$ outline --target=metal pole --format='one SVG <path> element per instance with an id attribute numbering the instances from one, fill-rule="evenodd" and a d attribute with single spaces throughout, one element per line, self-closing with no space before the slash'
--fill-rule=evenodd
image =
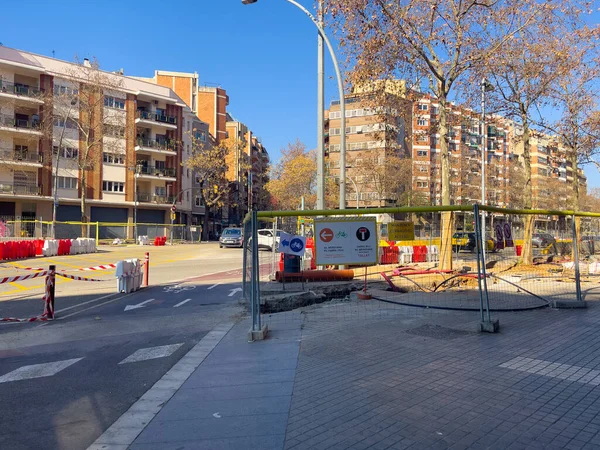
<path id="1" fill-rule="evenodd" d="M 475 204 L 473 207 L 474 212 L 475 224 L 476 242 L 477 262 L 477 266 L 478 284 L 480 300 L 480 310 L 481 322 L 485 321 L 484 320 L 484 307 L 482 281 L 481 261 L 480 257 L 481 253 L 481 248 L 479 211 L 479 205 Z"/>
<path id="2" fill-rule="evenodd" d="M 575 218 L 575 214 L 572 217 L 572 233 L 573 249 L 574 257 L 575 273 L 576 291 L 577 301 L 582 301 L 582 297 L 580 279 L 579 256 L 578 251 L 577 232 Z"/>
<path id="3" fill-rule="evenodd" d="M 259 287 L 260 279 L 260 273 L 258 253 L 258 241 L 257 226 L 258 222 L 257 217 L 257 212 L 253 210 L 252 215 L 252 261 L 252 300 L 251 298 L 252 306 L 252 331 L 260 331 L 261 327 L 260 318 L 260 291 Z"/>
<path id="4" fill-rule="evenodd" d="M 486 142 L 485 105 L 485 94 L 487 81 L 484 77 L 481 82 L 481 130 L 482 128 L 481 137 L 481 204 L 486 205 L 485 165 L 486 161 Z M 482 255 L 484 268 L 485 266 L 486 238 L 486 232 L 485 211 L 481 211 L 482 227 L 481 233 L 482 237 L 483 246 Z"/>
<path id="5" fill-rule="evenodd" d="M 137 244 L 137 204 L 138 200 L 137 187 L 137 181 L 138 175 L 136 171 L 134 169 L 134 239 Z"/>
<path id="6" fill-rule="evenodd" d="M 324 45 L 322 36 L 318 33 L 318 96 L 317 119 L 317 205 L 317 209 L 325 210 L 325 184 L 324 161 L 325 156 L 324 145 Z M 322 0 L 317 0 L 317 19 L 320 26 L 323 27 L 324 21 Z"/>
<path id="7" fill-rule="evenodd" d="M 356 209 L 359 209 L 359 192 L 357 186 L 357 185 L 354 181 L 350 176 L 346 177 L 351 181 L 355 190 L 356 196 Z"/>
<path id="8" fill-rule="evenodd" d="M 285 0 L 297 7 L 307 15 L 311 19 L 318 29 L 320 35 L 323 39 L 327 47 L 333 62 L 338 84 L 338 94 L 340 98 L 341 126 L 340 134 L 341 138 L 340 161 L 340 192 L 339 205 L 340 209 L 344 209 L 346 201 L 345 176 L 346 154 L 346 121 L 345 110 L 344 83 L 336 56 L 332 46 L 320 23 L 316 19 L 306 8 L 294 0 Z"/>

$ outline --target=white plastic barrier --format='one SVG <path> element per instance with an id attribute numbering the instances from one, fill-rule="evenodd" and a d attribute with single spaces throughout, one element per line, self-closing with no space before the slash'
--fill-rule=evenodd
<path id="1" fill-rule="evenodd" d="M 56 256 L 58 253 L 58 241 L 54 240 L 45 240 L 42 252 L 43 256 Z"/>
<path id="2" fill-rule="evenodd" d="M 411 263 L 412 261 L 413 251 L 413 247 L 411 246 L 402 246 L 401 249 L 399 256 L 399 262 L 402 263 Z"/>
<path id="3" fill-rule="evenodd" d="M 147 235 L 143 235 L 145 236 L 138 236 L 138 244 L 141 245 L 149 245 L 149 239 Z"/>
<path id="4" fill-rule="evenodd" d="M 427 258 L 428 262 L 435 262 L 439 261 L 439 249 L 437 245 L 430 245 L 432 246 L 427 246 Z"/>
<path id="5" fill-rule="evenodd" d="M 127 259 L 129 260 L 118 261 L 116 267 L 117 287 L 119 293 L 128 293 L 136 291 L 140 289 L 142 281 L 142 273 L 140 259 Z"/>

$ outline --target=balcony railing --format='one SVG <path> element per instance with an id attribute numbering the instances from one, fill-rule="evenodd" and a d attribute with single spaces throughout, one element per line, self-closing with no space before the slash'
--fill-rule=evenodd
<path id="1" fill-rule="evenodd" d="M 40 89 L 33 87 L 17 84 L 11 83 L 4 81 L 0 80 L 0 93 L 5 93 L 28 97 L 37 97 L 44 91 Z"/>
<path id="2" fill-rule="evenodd" d="M 157 140 L 138 138 L 137 141 L 137 145 L 143 147 L 150 148 L 158 150 L 167 151 L 176 151 L 176 145 L 174 142 L 165 140 Z"/>
<path id="3" fill-rule="evenodd" d="M 17 119 L 16 117 L 7 115 L 0 115 L 0 126 L 37 130 L 40 128 L 40 124 L 39 119 Z"/>
<path id="4" fill-rule="evenodd" d="M 42 163 L 43 159 L 42 155 L 34 152 L 27 152 L 7 150 L 0 149 L 0 161 L 28 162 L 29 163 Z"/>
<path id="5" fill-rule="evenodd" d="M 176 169 L 172 168 L 160 168 L 153 166 L 149 166 L 137 165 L 137 173 L 141 175 L 145 175 L 161 177 L 176 177 Z"/>
<path id="6" fill-rule="evenodd" d="M 137 193 L 137 202 L 147 203 L 168 204 L 172 204 L 175 200 L 174 196 L 165 196 L 157 195 L 150 193 Z"/>
<path id="7" fill-rule="evenodd" d="M 0 194 L 11 195 L 41 195 L 41 187 L 31 184 L 0 183 Z"/>
<path id="8" fill-rule="evenodd" d="M 140 119 L 153 121 L 175 125 L 177 124 L 177 118 L 173 116 L 163 115 L 148 111 L 138 110 L 136 113 L 136 117 Z"/>

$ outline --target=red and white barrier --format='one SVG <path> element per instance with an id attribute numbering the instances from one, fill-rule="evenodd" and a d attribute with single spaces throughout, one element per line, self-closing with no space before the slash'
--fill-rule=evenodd
<path id="1" fill-rule="evenodd" d="M 4 318 L 0 318 L 0 322 L 25 322 L 46 321 L 54 319 L 54 310 L 53 293 L 55 270 L 50 270 L 42 273 L 46 275 L 45 290 L 42 300 L 44 303 L 44 312 L 39 316 L 28 318 L 16 318 L 12 317 Z M 37 273 L 36 274 L 28 275 L 27 278 L 35 278 L 43 274 Z"/>
<path id="2" fill-rule="evenodd" d="M 74 281 L 84 281 L 95 282 L 112 281 L 110 280 L 94 279 L 76 276 L 64 274 L 62 273 L 57 273 L 56 275 L 64 278 L 76 280 Z"/>
<path id="3" fill-rule="evenodd" d="M 8 283 L 13 282 L 22 281 L 39 277 L 45 276 L 50 272 L 46 271 L 43 271 L 45 272 L 39 272 L 27 275 L 8 277 L 0 278 L 0 284 Z"/>
<path id="4" fill-rule="evenodd" d="M 116 268 L 116 264 L 108 264 L 104 265 L 101 265 L 93 267 L 86 268 L 70 269 L 65 269 L 64 271 L 72 270 L 81 271 L 94 271 L 107 270 L 111 269 Z"/>

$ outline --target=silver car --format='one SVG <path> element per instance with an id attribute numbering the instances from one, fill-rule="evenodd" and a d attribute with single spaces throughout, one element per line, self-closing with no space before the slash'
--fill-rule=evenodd
<path id="1" fill-rule="evenodd" d="M 219 239 L 219 248 L 228 247 L 233 247 L 242 248 L 244 239 L 243 236 L 243 232 L 241 228 L 226 228 L 222 233 L 221 237 Z"/>

